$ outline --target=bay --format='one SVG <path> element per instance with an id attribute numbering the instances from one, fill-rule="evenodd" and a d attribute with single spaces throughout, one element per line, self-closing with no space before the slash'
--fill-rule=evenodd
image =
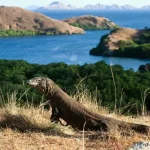
<path id="1" fill-rule="evenodd" d="M 125 58 L 109 57 L 93 56 L 89 55 L 90 49 L 94 47 L 99 43 L 101 36 L 109 32 L 107 29 L 102 31 L 86 31 L 86 33 L 81 35 L 67 35 L 45 36 L 38 36 L 4 37 L 0 37 L 0 59 L 16 60 L 21 59 L 29 62 L 30 63 L 47 64 L 53 62 L 63 62 L 69 64 L 75 64 L 94 63 L 98 61 L 103 60 L 108 64 L 118 64 L 122 66 L 126 69 L 132 68 L 137 71 L 139 65 L 143 64 L 150 63 L 150 59 L 137 59 Z M 141 29 L 146 27 L 150 27 L 150 22 L 148 21 L 150 16 L 150 11 L 79 11 L 60 11 L 44 12 L 44 14 L 50 17 L 58 19 L 64 19 L 70 17 L 84 15 L 90 14 L 89 15 L 103 16 L 113 21 L 119 25 L 123 27 L 128 27 L 137 29 Z"/>

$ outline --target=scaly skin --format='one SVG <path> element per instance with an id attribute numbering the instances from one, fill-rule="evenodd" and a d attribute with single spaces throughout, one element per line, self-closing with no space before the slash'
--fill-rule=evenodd
<path id="1" fill-rule="evenodd" d="M 67 122 L 67 124 L 72 126 L 74 128 L 80 130 L 90 130 L 110 131 L 113 130 L 113 131 L 119 128 L 125 129 L 130 128 L 137 132 L 141 132 L 143 133 L 148 132 L 148 131 L 150 127 L 145 125 L 139 124 L 130 123 L 123 121 L 118 120 L 113 118 L 100 115 L 89 110 L 87 108 L 76 101 L 66 93 L 59 87 L 50 79 L 43 77 L 36 77 L 28 81 L 28 84 L 33 87 L 37 89 L 47 96 L 47 97 L 52 108 L 52 115 L 51 119 L 57 121 L 58 121 L 60 117 L 62 119 Z"/>

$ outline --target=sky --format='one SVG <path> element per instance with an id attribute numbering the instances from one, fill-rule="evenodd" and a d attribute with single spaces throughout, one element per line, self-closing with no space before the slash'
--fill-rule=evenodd
<path id="1" fill-rule="evenodd" d="M 51 3 L 55 1 L 59 1 L 65 4 L 70 4 L 78 7 L 82 7 L 88 4 L 94 4 L 92 5 L 99 3 L 107 5 L 117 4 L 118 5 L 123 5 L 127 4 L 138 7 L 141 7 L 145 5 L 150 5 L 150 0 L 0 0 L 0 5 L 7 6 L 19 6 L 24 8 L 32 5 L 43 6 L 49 5 Z"/>

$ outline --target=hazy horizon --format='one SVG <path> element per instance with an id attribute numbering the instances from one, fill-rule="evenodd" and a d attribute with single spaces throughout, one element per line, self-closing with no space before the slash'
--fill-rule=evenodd
<path id="1" fill-rule="evenodd" d="M 116 4 L 120 6 L 123 5 L 127 5 L 125 4 L 131 5 L 135 7 L 141 7 L 145 5 L 150 5 L 150 0 L 135 1 L 133 0 L 121 0 L 123 1 L 117 0 L 107 0 L 103 1 L 97 0 L 88 0 L 84 1 L 74 0 L 70 1 L 66 0 L 57 0 L 60 2 L 64 3 L 66 5 L 70 4 L 77 7 L 83 7 L 89 4 L 94 5 L 98 3 L 106 5 L 111 5 Z M 11 1 L 9 0 L 0 0 L 0 5 L 9 6 L 17 6 L 25 8 L 26 7 L 34 5 L 40 6 L 44 6 L 48 5 L 53 2 L 58 1 L 56 0 L 51 0 L 47 1 L 39 0 L 37 3 L 37 0 L 24 1 L 16 0 Z"/>

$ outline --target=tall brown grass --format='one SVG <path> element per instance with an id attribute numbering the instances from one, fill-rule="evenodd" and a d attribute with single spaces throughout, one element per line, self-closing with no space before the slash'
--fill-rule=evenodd
<path id="1" fill-rule="evenodd" d="M 36 107 L 32 104 L 27 103 L 23 105 L 20 104 L 20 99 L 22 98 L 17 99 L 17 90 L 12 93 L 6 93 L 6 95 L 2 94 L 0 98 L 0 102 L 4 101 L 0 104 L 0 126 L 1 128 L 0 133 L 5 132 L 5 129 L 10 129 L 13 131 L 21 133 L 30 133 L 35 135 L 35 133 L 40 133 L 45 139 L 48 138 L 44 135 L 49 135 L 49 136 L 53 135 L 57 136 L 61 139 L 63 137 L 70 137 L 64 140 L 68 140 L 72 137 L 75 141 L 74 145 L 76 146 L 76 140 L 79 141 L 79 149 L 85 150 L 93 144 L 93 150 L 97 150 L 101 146 L 107 149 L 111 149 L 114 146 L 117 150 L 121 150 L 130 146 L 135 142 L 144 141 L 150 141 L 150 137 L 147 135 L 138 134 L 131 131 L 128 135 L 123 134 L 119 131 L 115 131 L 106 135 L 108 136 L 107 140 L 105 136 L 98 138 L 99 137 L 98 133 L 93 133 L 98 137 L 91 141 L 89 134 L 83 130 L 82 135 L 78 136 L 80 132 L 76 132 L 70 127 L 63 127 L 59 124 L 51 123 L 49 119 L 52 111 L 42 108 Z M 80 103 L 84 105 L 91 110 L 98 113 L 118 119 L 128 121 L 128 122 L 139 123 L 150 125 L 150 117 L 146 116 L 139 116 L 135 117 L 129 116 L 123 116 L 123 115 L 111 112 L 108 108 L 101 107 L 101 101 L 98 97 L 97 90 L 90 92 L 85 85 L 81 84 L 78 86 L 78 90 L 71 96 Z M 26 90 L 23 94 L 28 94 Z M 6 99 L 4 100 L 4 96 Z"/>

